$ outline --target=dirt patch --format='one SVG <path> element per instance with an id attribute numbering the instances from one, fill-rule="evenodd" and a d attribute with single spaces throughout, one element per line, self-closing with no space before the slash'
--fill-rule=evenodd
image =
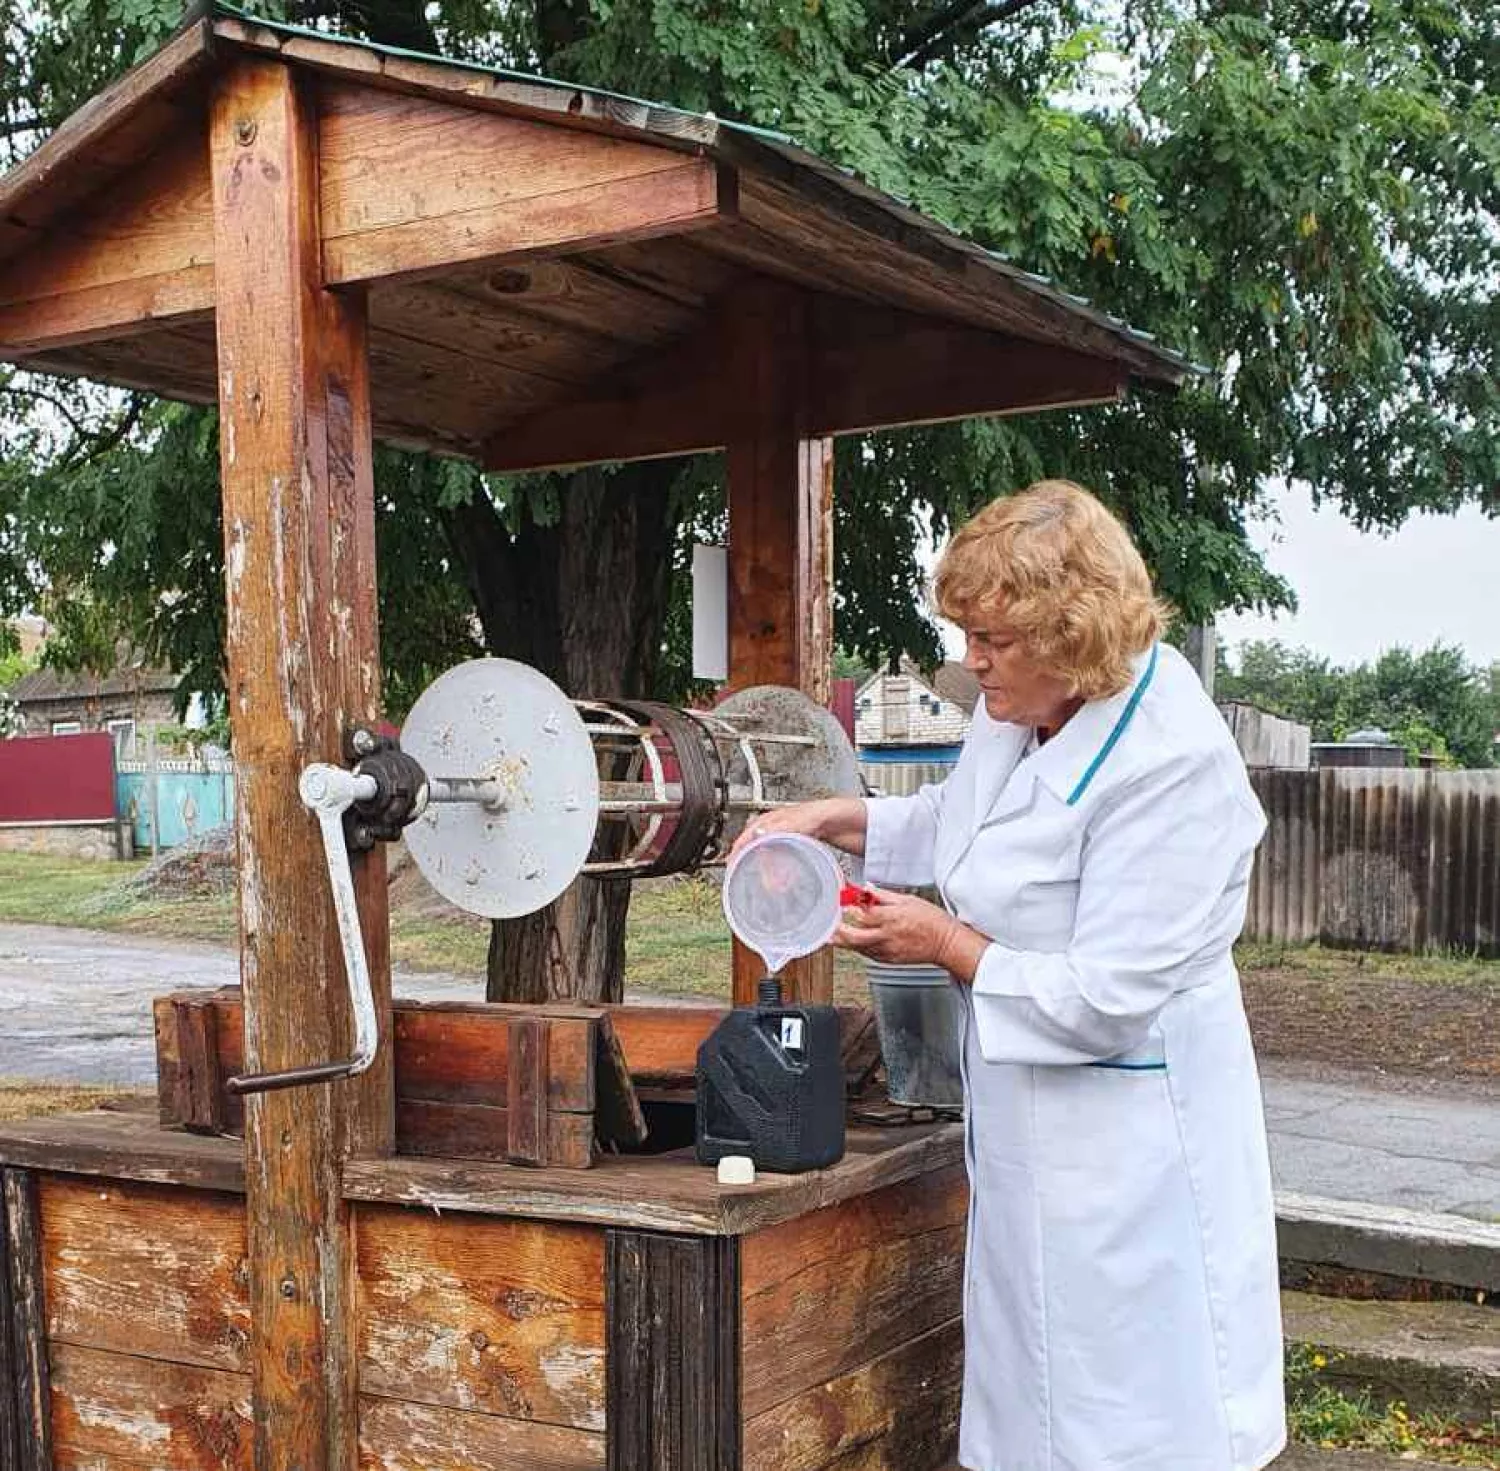
<path id="1" fill-rule="evenodd" d="M 1258 1051 L 1264 1057 L 1322 1064 L 1412 1078 L 1480 1084 L 1500 1090 L 1500 1029 L 1494 1024 L 1500 1008 L 1500 981 L 1451 983 L 1387 976 L 1311 974 L 1292 965 L 1253 970 L 1242 977 L 1246 1008 Z"/>

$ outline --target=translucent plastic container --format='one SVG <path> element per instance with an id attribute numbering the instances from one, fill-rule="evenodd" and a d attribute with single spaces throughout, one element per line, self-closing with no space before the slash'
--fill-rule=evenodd
<path id="1" fill-rule="evenodd" d="M 959 1108 L 964 1101 L 960 1059 L 964 1029 L 964 1002 L 948 971 L 934 965 L 897 965 L 868 961 L 866 965 L 877 1032 L 886 1070 L 888 1095 L 893 1103 L 914 1107 Z"/>
<path id="2" fill-rule="evenodd" d="M 722 894 L 725 916 L 736 937 L 763 957 L 770 974 L 775 974 L 790 961 L 818 950 L 830 940 L 841 918 L 839 898 L 845 875 L 830 847 L 800 834 L 774 833 L 755 839 L 735 854 L 727 869 Z"/>

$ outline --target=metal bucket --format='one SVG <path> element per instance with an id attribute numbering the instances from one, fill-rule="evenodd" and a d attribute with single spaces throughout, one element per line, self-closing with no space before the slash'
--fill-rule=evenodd
<path id="1" fill-rule="evenodd" d="M 963 1105 L 963 1090 L 960 1063 L 964 1025 L 964 1002 L 948 971 L 932 965 L 894 965 L 867 960 L 866 967 L 877 1031 L 887 1076 L 887 1089 L 891 1101 L 905 1106 L 951 1108 Z"/>

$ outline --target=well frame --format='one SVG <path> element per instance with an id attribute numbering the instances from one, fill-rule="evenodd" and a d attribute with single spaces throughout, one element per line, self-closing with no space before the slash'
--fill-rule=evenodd
<path id="1" fill-rule="evenodd" d="M 785 683 L 825 701 L 831 672 L 832 436 L 871 428 L 1116 401 L 1136 382 L 1172 389 L 1187 366 L 1146 338 L 772 135 L 603 93 L 335 39 L 214 6 L 78 114 L 0 183 L 0 358 L 220 408 L 229 686 L 237 780 L 244 1061 L 259 1072 L 347 1053 L 351 1023 L 316 825 L 295 796 L 302 765 L 339 759 L 347 729 L 380 715 L 372 450 L 375 437 L 519 469 L 722 449 L 728 459 L 731 685 Z M 399 1155 L 384 863 L 379 851 L 354 860 L 360 915 L 383 1039 L 375 1067 L 353 1082 L 255 1098 L 242 1139 L 194 1134 L 139 1113 L 54 1119 L 0 1128 L 6 1253 L 0 1297 L 0 1467 L 129 1466 L 299 1468 L 508 1464 L 673 1471 L 861 1465 L 929 1470 L 952 1454 L 957 1401 L 963 1189 L 958 1127 L 852 1128 L 850 1155 L 833 1170 L 731 1190 L 678 1154 L 564 1171 Z M 537 1347 L 535 1302 L 559 1304 L 550 1362 L 584 1366 L 561 1395 Z M 791 978 L 802 1000 L 831 1000 L 831 962 L 820 955 Z M 420 1367 L 438 1343 L 454 1345 L 446 1387 Z M 753 997 L 754 961 L 737 953 L 731 996 Z M 576 1253 L 569 1297 L 552 1279 Z"/>

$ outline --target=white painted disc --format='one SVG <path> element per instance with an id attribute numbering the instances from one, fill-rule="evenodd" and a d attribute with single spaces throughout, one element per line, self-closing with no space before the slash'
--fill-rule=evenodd
<path id="1" fill-rule="evenodd" d="M 563 691 L 533 667 L 511 660 L 489 658 L 466 662 L 445 672 L 421 694 L 402 727 L 401 746 L 431 777 L 500 779 L 509 793 L 502 811 L 475 802 L 434 803 L 403 833 L 406 845 L 423 876 L 447 900 L 468 911 L 495 919 L 531 914 L 559 896 L 580 872 L 593 842 L 598 819 L 599 783 L 593 746 L 580 715 Z"/>

